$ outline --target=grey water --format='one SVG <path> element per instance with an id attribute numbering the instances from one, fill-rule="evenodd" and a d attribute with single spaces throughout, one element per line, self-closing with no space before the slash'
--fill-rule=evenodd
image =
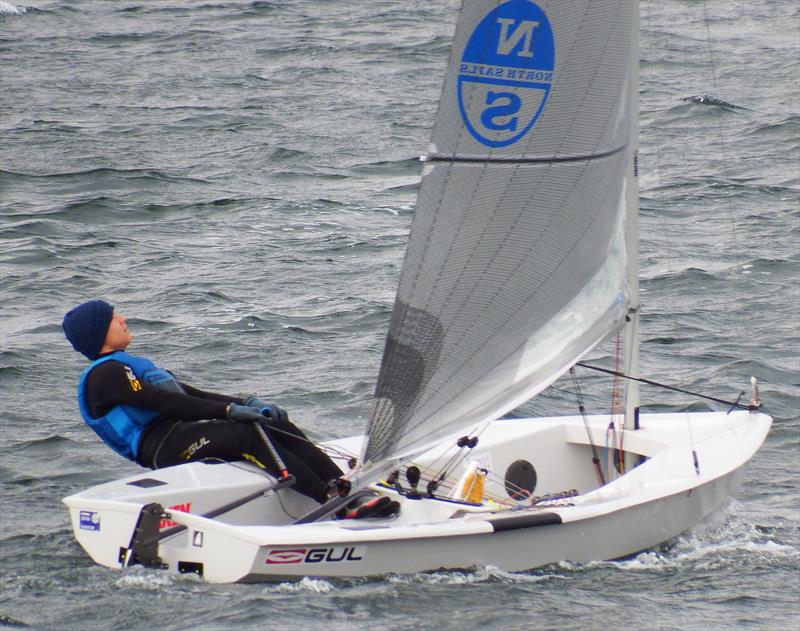
<path id="1" fill-rule="evenodd" d="M 619 562 L 560 564 L 517 574 L 479 566 L 470 571 L 264 585 L 209 585 L 197 579 L 135 568 L 122 572 L 95 566 L 74 541 L 62 496 L 138 470 L 103 446 L 79 419 L 74 390 L 84 363 L 63 338 L 59 322 L 69 307 L 100 296 L 128 315 L 136 352 L 149 356 L 191 384 L 211 390 L 274 397 L 317 439 L 363 432 L 420 177 L 419 155 L 425 151 L 456 16 L 457 0 L 11 0 L 0 2 L 0 626 L 15 629 L 556 629 L 799 629 L 800 625 L 800 69 L 800 10 L 795 0 L 665 0 L 642 2 L 641 157 L 642 370 L 648 378 L 733 400 L 755 374 L 774 429 L 752 463 L 742 491 L 716 516 L 662 548 Z M 570 382 L 564 380 L 515 412 L 518 416 L 577 412 Z M 689 395 L 644 388 L 643 398 L 648 409 L 722 409 Z M 595 375 L 582 373 L 589 412 L 608 412 L 611 391 Z M 616 349 L 610 341 L 590 358 L 610 366 Z"/>

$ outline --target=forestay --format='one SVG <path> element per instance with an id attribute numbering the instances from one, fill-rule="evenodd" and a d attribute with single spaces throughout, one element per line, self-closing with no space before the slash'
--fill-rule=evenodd
<path id="1" fill-rule="evenodd" d="M 379 376 L 363 461 L 373 463 L 416 450 L 419 446 L 501 415 L 548 386 L 583 354 L 623 323 L 627 308 L 623 227 L 628 136 L 626 98 L 634 5 L 633 0 L 509 0 L 466 0 L 461 10 L 434 128 Z"/>

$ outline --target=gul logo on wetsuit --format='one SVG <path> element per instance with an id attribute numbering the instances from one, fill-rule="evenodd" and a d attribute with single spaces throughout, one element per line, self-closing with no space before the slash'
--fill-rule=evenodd
<path id="1" fill-rule="evenodd" d="M 287 564 L 310 563 L 331 563 L 361 561 L 366 557 L 366 546 L 333 546 L 327 547 L 280 549 L 271 550 L 268 554 L 265 561 L 266 564 Z"/>
<path id="2" fill-rule="evenodd" d="M 528 0 L 510 0 L 489 12 L 475 28 L 462 54 L 458 78 L 458 100 L 461 116 L 471 135 L 482 144 L 491 147 L 506 147 L 520 140 L 534 125 L 542 112 L 550 92 L 555 64 L 555 45 L 553 32 L 547 16 L 539 6 Z"/>
<path id="3" fill-rule="evenodd" d="M 135 392 L 138 392 L 142 390 L 142 386 L 136 375 L 134 373 L 131 367 L 125 365 L 124 368 L 132 390 Z"/>
<path id="4" fill-rule="evenodd" d="M 187 449 L 182 452 L 180 457 L 184 460 L 188 460 L 195 455 L 197 451 L 205 446 L 212 444 L 206 437 L 202 437 L 190 445 Z"/>

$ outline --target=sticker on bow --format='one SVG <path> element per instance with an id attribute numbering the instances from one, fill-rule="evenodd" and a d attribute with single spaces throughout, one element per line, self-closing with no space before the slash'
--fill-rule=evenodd
<path id="1" fill-rule="evenodd" d="M 98 512 L 85 510 L 81 510 L 79 513 L 79 527 L 81 530 L 100 531 L 100 515 Z"/>

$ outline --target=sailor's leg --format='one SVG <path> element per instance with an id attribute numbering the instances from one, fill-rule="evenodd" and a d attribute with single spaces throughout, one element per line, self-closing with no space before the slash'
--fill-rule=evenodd
<path id="1" fill-rule="evenodd" d="M 169 434 L 160 449 L 155 464 L 159 468 L 180 464 L 186 462 L 217 458 L 224 461 L 249 460 L 277 477 L 280 473 L 278 466 L 253 424 L 224 420 L 209 420 L 205 421 L 180 422 Z M 297 479 L 293 489 L 323 503 L 327 498 L 327 485 L 329 478 L 322 478 L 299 457 L 275 440 L 274 447 L 286 464 L 288 471 Z M 339 477 L 340 472 L 331 477 Z"/>
<path id="2" fill-rule="evenodd" d="M 339 467 L 332 461 L 330 457 L 315 444 L 295 425 L 287 419 L 280 421 L 271 420 L 266 424 L 267 433 L 277 448 L 278 444 L 283 447 L 285 451 L 290 451 L 300 460 L 306 463 L 320 479 L 331 480 L 341 477 L 343 473 Z M 284 451 L 279 451 L 282 457 Z"/>

